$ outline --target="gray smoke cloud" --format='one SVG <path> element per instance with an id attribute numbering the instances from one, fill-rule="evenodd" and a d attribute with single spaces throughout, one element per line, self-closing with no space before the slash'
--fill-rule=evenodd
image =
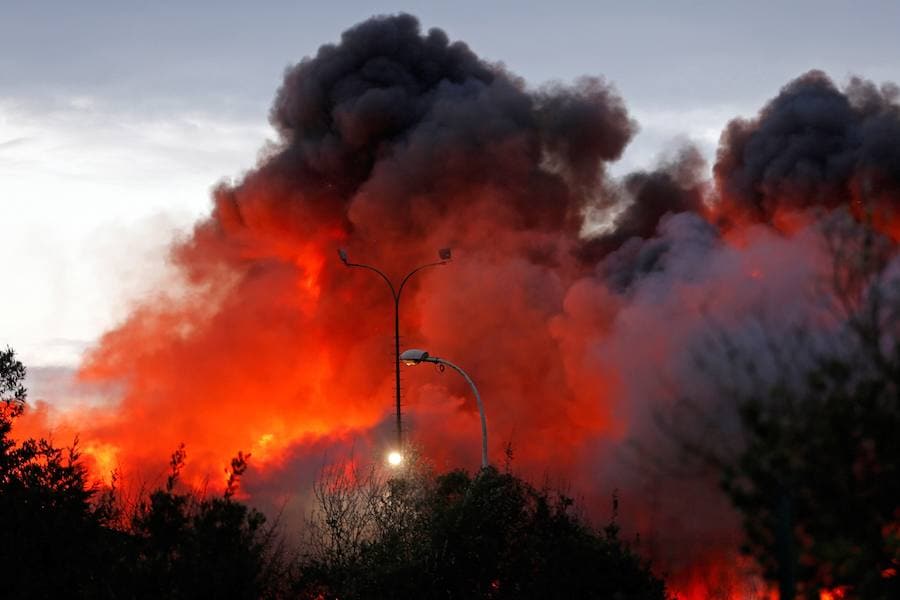
<path id="1" fill-rule="evenodd" d="M 706 179 L 706 162 L 696 147 L 688 145 L 680 149 L 672 159 L 664 161 L 654 171 L 639 171 L 631 173 L 624 177 L 616 189 L 618 203 L 624 205 L 607 230 L 583 241 L 579 251 L 582 259 L 592 264 L 632 239 L 646 239 L 654 236 L 661 219 L 667 215 L 685 212 L 704 213 L 704 200 L 708 187 Z"/>
<path id="2" fill-rule="evenodd" d="M 434 258 L 435 249 L 453 244 L 454 265 L 426 271 L 405 288 L 402 321 L 403 343 L 463 362 L 487 401 L 493 457 L 512 441 L 519 466 L 534 476 L 551 467 L 601 503 L 627 476 L 613 451 L 627 439 L 648 436 L 654 410 L 675 392 L 705 398 L 692 354 L 716 326 L 760 349 L 757 315 L 774 312 L 778 329 L 815 312 L 815 284 L 823 261 L 820 236 L 813 225 L 785 237 L 763 222 L 744 226 L 742 243 L 733 243 L 708 215 L 714 202 L 765 221 L 777 208 L 852 205 L 860 189 L 888 199 L 900 188 L 900 124 L 895 88 L 855 80 L 841 92 L 822 73 L 810 72 L 791 83 L 752 120 L 732 122 L 722 137 L 713 189 L 700 154 L 689 146 L 654 169 L 612 181 L 604 166 L 618 158 L 637 129 L 616 89 L 599 77 L 533 88 L 498 64 L 489 63 L 436 28 L 423 33 L 416 18 L 404 14 L 368 19 L 287 70 L 269 116 L 280 136 L 241 180 L 217 186 L 212 213 L 172 249 L 187 292 L 149 298 L 98 343 L 81 371 L 86 379 L 120 386 L 122 398 L 110 413 L 76 422 L 83 438 L 123 462 L 161 462 L 183 440 L 203 475 L 238 450 L 251 452 L 260 472 L 246 478 L 252 499 L 280 498 L 310 476 L 327 447 L 347 449 L 354 435 L 370 457 L 392 439 L 393 300 L 377 276 L 345 268 L 334 252 L 338 245 L 395 275 Z M 441 466 L 459 467 L 478 445 L 477 413 L 465 381 L 420 368 L 404 376 L 406 429 Z M 708 527 L 689 520 L 667 529 L 687 539 L 694 535 L 698 554 L 713 533 L 735 533 L 734 522 L 724 518 Z M 659 513 L 700 506 L 722 501 L 686 485 Z M 602 234 L 584 239 L 586 215 L 605 209 L 616 216 Z M 636 521 L 648 513 L 637 484 L 626 492 Z"/>
<path id="3" fill-rule="evenodd" d="M 822 71 L 810 71 L 789 83 L 752 120 L 737 119 L 729 123 L 723 134 L 714 169 L 719 192 L 727 207 L 755 219 L 768 220 L 779 207 L 801 209 L 813 206 L 831 207 L 875 200 L 893 210 L 900 197 L 900 107 L 897 103 L 899 89 L 893 84 L 878 85 L 855 77 L 842 91 Z"/>
<path id="4" fill-rule="evenodd" d="M 603 176 L 603 163 L 618 158 L 636 129 L 617 93 L 600 78 L 585 78 L 570 86 L 556 85 L 534 90 L 499 65 L 480 60 L 463 42 L 450 42 L 444 32 L 434 28 L 423 34 L 415 16 L 404 14 L 370 19 L 342 33 L 340 44 L 322 46 L 314 57 L 307 58 L 288 70 L 269 117 L 283 140 L 269 152 L 263 164 L 241 184 L 244 189 L 262 185 L 283 192 L 264 210 L 280 214 L 280 204 L 297 202 L 299 196 L 316 212 L 315 227 L 330 222 L 344 227 L 366 229 L 376 223 L 393 236 L 417 235 L 450 211 L 464 210 L 479 199 L 472 188 L 493 186 L 504 191 L 499 200 L 510 207 L 511 226 L 538 229 L 577 231 L 584 208 Z M 222 220 L 233 220 L 227 214 L 240 210 L 240 202 L 226 200 L 240 190 L 219 190 Z M 426 215 L 415 209 L 426 202 Z"/>

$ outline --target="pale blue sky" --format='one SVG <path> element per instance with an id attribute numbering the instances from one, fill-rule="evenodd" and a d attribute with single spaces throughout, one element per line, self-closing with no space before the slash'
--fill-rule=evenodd
<path id="1" fill-rule="evenodd" d="M 532 84 L 598 74 L 615 83 L 642 129 L 614 173 L 648 165 L 680 139 L 693 139 L 711 158 L 720 129 L 730 117 L 752 114 L 788 80 L 811 68 L 822 68 L 839 82 L 854 73 L 879 81 L 900 81 L 900 3 L 883 1 L 629 2 L 318 2 L 96 2 L 0 2 L 0 234 L 4 241 L 4 296 L 0 320 L 0 343 L 13 345 L 30 365 L 73 364 L 83 348 L 127 313 L 128 301 L 166 282 L 164 251 L 169 238 L 207 210 L 209 188 L 222 177 L 233 177 L 254 164 L 256 152 L 271 133 L 266 120 L 268 107 L 284 69 L 370 15 L 406 11 L 419 16 L 424 29 L 438 26 L 488 60 L 501 61 Z"/>

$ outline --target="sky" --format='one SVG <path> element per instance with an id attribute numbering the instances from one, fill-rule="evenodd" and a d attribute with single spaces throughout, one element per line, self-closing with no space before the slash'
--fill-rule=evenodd
<path id="1" fill-rule="evenodd" d="M 274 134 L 266 116 L 285 68 L 314 53 L 321 44 L 338 41 L 341 31 L 375 14 L 409 12 L 419 17 L 424 29 L 439 27 L 487 60 L 501 62 L 533 87 L 555 81 L 569 82 L 583 75 L 601 76 L 614 83 L 641 129 L 613 173 L 648 167 L 683 140 L 693 141 L 712 162 L 720 132 L 731 117 L 750 117 L 789 80 L 812 68 L 822 69 L 840 83 L 855 74 L 879 82 L 900 82 L 900 3 L 883 1 L 705 2 L 554 2 L 532 7 L 522 2 L 259 2 L 15 2 L 0 0 L 0 236 L 3 240 L 3 309 L 0 313 L 0 345 L 11 345 L 27 365 L 40 369 L 69 369 L 100 335 L 126 316 L 131 302 L 166 283 L 168 243 L 210 210 L 209 190 L 219 181 L 239 178 Z"/>

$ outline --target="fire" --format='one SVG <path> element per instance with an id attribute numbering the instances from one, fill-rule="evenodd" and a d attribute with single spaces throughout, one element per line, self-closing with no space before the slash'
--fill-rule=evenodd
<path id="1" fill-rule="evenodd" d="M 801 92 L 850 103 L 822 74 L 810 73 L 793 82 L 753 120 L 733 122 L 723 135 L 712 183 L 705 180 L 702 156 L 690 150 L 654 172 L 633 174 L 620 183 L 607 178 L 604 165 L 619 158 L 636 128 L 615 89 L 598 77 L 536 90 L 435 29 L 423 35 L 415 19 L 404 15 L 369 20 L 288 71 L 270 114 L 280 139 L 240 181 L 216 188 L 210 213 L 189 236 L 172 244 L 171 259 L 180 277 L 141 302 L 88 352 L 78 374 L 81 381 L 115 384 L 120 391 L 105 407 L 49 415 L 46 406 L 23 417 L 20 434 L 43 435 L 52 424 L 56 440 L 80 435 L 95 476 L 104 478 L 118 467 L 151 480 L 165 472 L 168 456 L 183 441 L 187 447 L 186 481 L 203 482 L 240 451 L 252 455 L 245 490 L 251 500 L 285 496 L 330 450 L 359 446 L 381 457 L 393 435 L 393 301 L 378 278 L 347 272 L 334 255 L 341 246 L 396 277 L 447 245 L 453 246 L 454 265 L 419 274 L 404 291 L 401 308 L 403 346 L 427 348 L 464 366 L 484 396 L 495 463 L 511 448 L 517 470 L 540 476 L 549 470 L 575 488 L 601 499 L 615 486 L 638 485 L 619 459 L 628 442 L 645 439 L 660 400 L 691 390 L 699 376 L 686 365 L 687 349 L 709 329 L 710 317 L 735 328 L 768 301 L 779 309 L 809 291 L 825 260 L 814 231 L 820 208 L 843 206 L 856 178 L 850 160 L 819 162 L 839 170 L 817 181 L 787 164 L 818 145 L 808 139 L 795 154 L 778 155 L 783 144 L 817 133 L 803 111 L 772 119 Z M 479 415 L 464 381 L 423 368 L 404 372 L 404 418 L 410 437 L 439 468 L 478 464 Z M 703 577 L 686 567 L 677 588 L 680 599 L 706 598 L 717 585 L 728 598 L 747 598 L 748 571 L 722 560 L 705 565 Z M 611 205 L 621 208 L 609 229 L 586 241 L 587 216 Z M 686 522 L 684 539 L 711 536 L 737 524 Z M 885 99 L 873 97 L 865 108 L 847 108 L 851 129 L 858 131 Z M 647 522 L 648 500 L 634 492 L 631 521 Z M 878 172 L 877 155 L 858 155 L 859 172 Z M 692 512 L 703 512 L 707 499 L 685 496 Z M 897 200 L 886 178 L 880 197 Z M 896 220 L 887 219 L 884 230 L 896 233 Z"/>
<path id="2" fill-rule="evenodd" d="M 278 443 L 272 444 L 276 439 L 273 433 L 265 433 L 259 437 L 259 438 L 252 448 L 252 455 L 256 461 L 260 461 L 266 463 L 273 459 L 273 449 L 278 447 Z"/>
<path id="3" fill-rule="evenodd" d="M 111 484 L 114 474 L 118 467 L 118 460 L 119 448 L 112 444 L 89 444 L 83 448 L 84 454 L 88 459 L 92 466 L 92 470 L 95 476 L 103 481 L 107 485 Z"/>

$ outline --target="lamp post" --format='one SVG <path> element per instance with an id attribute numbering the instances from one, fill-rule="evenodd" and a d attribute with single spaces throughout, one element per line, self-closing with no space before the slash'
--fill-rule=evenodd
<path id="1" fill-rule="evenodd" d="M 438 357 L 430 356 L 428 352 L 420 349 L 412 349 L 404 351 L 399 358 L 406 364 L 410 366 L 419 364 L 425 362 L 448 366 L 458 372 L 469 384 L 475 396 L 480 415 L 482 435 L 482 469 L 486 469 L 489 465 L 488 460 L 488 444 L 486 419 L 482 401 L 476 386 L 470 377 L 461 368 L 447 360 Z"/>
<path id="2" fill-rule="evenodd" d="M 414 269 L 405 275 L 396 288 L 390 278 L 377 268 L 366 264 L 350 262 L 347 251 L 342 247 L 338 251 L 339 258 L 345 266 L 361 268 L 375 272 L 383 279 L 390 289 L 394 303 L 395 370 L 396 410 L 397 449 L 392 455 L 391 464 L 398 464 L 402 457 L 399 453 L 403 448 L 400 376 L 400 347 L 399 308 L 401 295 L 405 285 L 413 275 L 426 268 L 435 266 L 446 265 L 451 259 L 451 249 L 443 248 L 438 251 L 439 261 L 425 264 Z"/>

